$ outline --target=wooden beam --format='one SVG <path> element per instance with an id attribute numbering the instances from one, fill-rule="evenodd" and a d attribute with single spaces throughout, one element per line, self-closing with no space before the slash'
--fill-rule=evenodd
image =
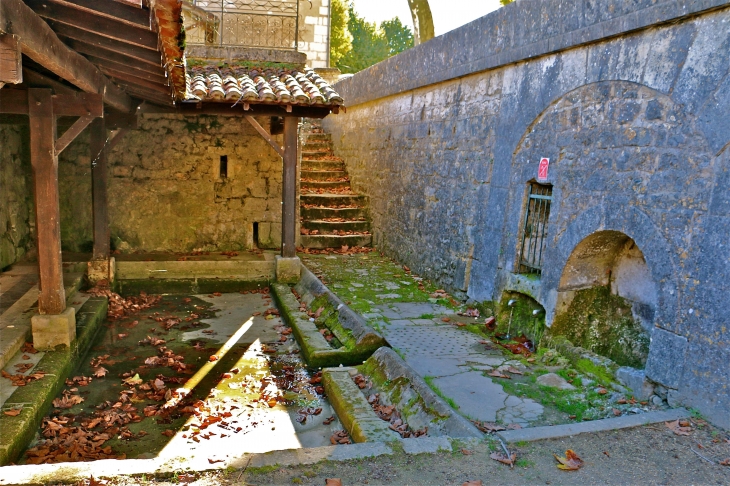
<path id="1" fill-rule="evenodd" d="M 133 6 L 111 1 L 89 0 L 50 0 L 50 1 L 61 4 L 84 11 L 138 27 L 152 30 L 155 26 L 151 21 L 150 11 L 133 7 Z"/>
<path id="2" fill-rule="evenodd" d="M 295 240 L 296 236 L 296 176 L 298 141 L 297 127 L 299 119 L 294 117 L 288 117 L 284 119 L 284 145 L 283 168 L 282 195 L 282 243 L 281 256 L 287 258 L 292 258 L 296 256 Z"/>
<path id="3" fill-rule="evenodd" d="M 323 118 L 330 114 L 332 108 L 326 107 L 300 106 L 292 105 L 292 111 L 287 113 L 282 105 L 250 104 L 250 109 L 244 111 L 243 103 L 239 103 L 233 106 L 233 103 L 220 103 L 214 102 L 192 103 L 178 102 L 175 108 L 169 107 L 160 107 L 148 105 L 141 107 L 141 113 L 176 113 L 188 115 L 204 115 L 237 116 L 249 115 L 256 116 L 269 116 L 290 117 L 299 118 L 303 117 L 312 118 Z"/>
<path id="4" fill-rule="evenodd" d="M 283 157 L 285 157 L 285 153 L 284 149 L 275 142 L 272 137 L 251 115 L 244 115 L 245 118 L 253 127 L 273 148 L 278 153 Z"/>
<path id="5" fill-rule="evenodd" d="M 65 310 L 66 304 L 63 276 L 61 251 L 58 176 L 58 160 L 54 151 L 55 133 L 55 121 L 51 91 L 46 89 L 30 89 L 28 99 L 28 111 L 30 119 L 30 152 L 34 178 L 35 213 L 40 291 L 38 301 L 39 314 L 59 314 Z"/>
<path id="6" fill-rule="evenodd" d="M 0 83 L 18 84 L 23 82 L 21 47 L 18 36 L 10 34 L 0 34 Z"/>
<path id="7" fill-rule="evenodd" d="M 71 26 L 57 22 L 48 21 L 49 24 L 64 42 L 77 51 L 83 54 L 95 55 L 98 57 L 104 57 L 99 51 L 111 52 L 121 54 L 151 65 L 162 66 L 162 60 L 160 52 L 151 50 L 105 37 Z"/>
<path id="8" fill-rule="evenodd" d="M 70 7 L 66 5 L 45 0 L 26 0 L 27 4 L 41 17 L 50 19 L 107 37 L 150 49 L 157 50 L 158 46 L 158 36 L 148 28 L 139 28 L 82 10 Z"/>
<path id="9" fill-rule="evenodd" d="M 166 71 L 162 66 L 159 57 L 153 62 L 148 62 L 129 55 L 99 47 L 89 45 L 81 42 L 68 39 L 67 44 L 79 52 L 86 55 L 86 57 L 96 64 L 96 59 L 99 59 L 125 66 L 133 67 L 137 69 L 157 74 L 164 77 L 166 76 Z M 135 49 L 148 53 L 152 51 L 132 46 Z"/>
<path id="10" fill-rule="evenodd" d="M 58 156 L 93 120 L 97 117 L 89 116 L 82 116 L 77 119 L 72 126 L 67 129 L 55 142 L 55 155 Z"/>
<path id="11" fill-rule="evenodd" d="M 93 260 L 108 259 L 110 251 L 110 236 L 108 212 L 107 181 L 108 177 L 107 156 L 108 151 L 106 130 L 103 118 L 98 118 L 93 121 L 91 128 L 90 148 L 92 179 L 92 204 L 93 226 Z"/>
<path id="12" fill-rule="evenodd" d="M 77 91 L 76 90 L 65 85 L 60 82 L 50 78 L 30 69 L 23 67 L 24 85 L 30 88 L 49 88 L 56 94 L 76 95 Z"/>
<path id="13" fill-rule="evenodd" d="M 0 33 L 16 34 L 20 37 L 22 53 L 26 55 L 57 75 L 86 92 L 103 94 L 104 102 L 121 111 L 130 112 L 133 108 L 131 98 L 109 80 L 90 62 L 81 55 L 66 46 L 56 35 L 50 27 L 21 0 L 1 0 L 0 5 Z"/>
<path id="14" fill-rule="evenodd" d="M 98 117 L 103 116 L 103 110 L 102 95 L 87 93 L 76 92 L 72 94 L 57 94 L 52 96 L 53 113 L 57 116 L 91 116 Z M 28 90 L 14 89 L 4 89 L 0 90 L 0 113 L 9 114 L 29 114 L 29 93 L 33 88 Z"/>
<path id="15" fill-rule="evenodd" d="M 172 96 L 164 96 L 156 92 L 139 87 L 129 85 L 124 88 L 133 96 L 142 100 L 148 104 L 155 103 L 149 106 L 155 106 L 159 108 L 163 108 L 172 107 L 174 103 Z"/>
<path id="16" fill-rule="evenodd" d="M 107 154 L 110 153 L 113 148 L 119 143 L 129 130 L 124 128 L 120 128 L 114 131 L 113 135 L 111 135 L 109 141 L 107 145 Z"/>
<path id="17" fill-rule="evenodd" d="M 143 65 L 137 68 L 134 63 L 130 64 L 123 64 L 91 56 L 87 58 L 99 67 L 102 71 L 109 70 L 122 73 L 159 84 L 166 85 L 169 83 L 169 78 L 166 77 L 166 73 L 162 67 L 154 68 L 148 65 Z"/>
<path id="18" fill-rule="evenodd" d="M 149 81 L 123 72 L 120 72 L 102 67 L 102 71 L 105 73 L 118 84 L 124 88 L 131 87 L 137 87 L 163 95 L 168 95 L 171 103 L 173 99 L 172 92 L 172 88 L 168 86 Z"/>
<path id="19" fill-rule="evenodd" d="M 105 127 L 110 130 L 123 129 L 137 129 L 139 121 L 137 113 L 106 112 L 104 117 L 105 119 Z"/>

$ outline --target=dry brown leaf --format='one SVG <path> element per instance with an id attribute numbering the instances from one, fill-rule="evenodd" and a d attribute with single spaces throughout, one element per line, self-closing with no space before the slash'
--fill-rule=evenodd
<path id="1" fill-rule="evenodd" d="M 502 374 L 502 373 L 497 370 L 494 370 L 486 374 L 489 376 L 500 378 L 504 378 L 509 379 L 511 378 L 507 375 Z"/>
<path id="2" fill-rule="evenodd" d="M 615 416 L 620 416 L 622 414 L 621 410 L 614 408 L 612 408 L 612 411 Z"/>
<path id="3" fill-rule="evenodd" d="M 12 417 L 19 415 L 22 409 L 8 409 L 10 410 L 5 410 L 3 413 L 6 415 L 10 416 L 14 416 Z"/>
<path id="4" fill-rule="evenodd" d="M 518 369 L 515 368 L 511 366 L 510 366 L 505 370 L 508 371 L 510 373 L 514 374 L 523 375 L 524 373 Z"/>
<path id="5" fill-rule="evenodd" d="M 726 466 L 730 466 L 730 457 L 728 457 L 728 458 L 724 460 L 719 462 L 720 465 Z"/>
<path id="6" fill-rule="evenodd" d="M 326 481 L 325 486 L 342 486 L 342 482 L 340 478 L 326 478 L 325 481 Z"/>
<path id="7" fill-rule="evenodd" d="M 513 467 L 516 460 L 516 453 L 513 453 L 508 457 L 504 454 L 497 452 L 493 452 L 490 456 L 492 459 L 507 465 Z"/>
<path id="8" fill-rule="evenodd" d="M 584 463 L 582 459 L 572 450 L 568 449 L 566 452 L 566 458 L 561 458 L 554 454 L 554 456 L 559 463 L 561 463 L 556 466 L 560 469 L 565 470 L 577 470 L 581 468 Z"/>
<path id="9" fill-rule="evenodd" d="M 108 370 L 103 367 L 100 366 L 94 369 L 94 377 L 96 377 L 98 378 L 106 376 Z"/>
<path id="10" fill-rule="evenodd" d="M 674 420 L 676 421 L 665 422 L 665 425 L 676 435 L 688 436 L 692 433 L 692 428 L 687 426 L 682 426 L 679 420 Z"/>
<path id="11" fill-rule="evenodd" d="M 224 462 L 224 460 L 222 459 L 212 459 L 208 458 L 208 462 L 211 464 L 222 462 Z"/>
<path id="12" fill-rule="evenodd" d="M 603 395 L 608 393 L 607 389 L 601 387 L 596 390 L 597 393 Z"/>
<path id="13" fill-rule="evenodd" d="M 466 449 L 461 449 L 462 454 L 465 455 L 472 455 L 473 453 L 473 451 Z"/>

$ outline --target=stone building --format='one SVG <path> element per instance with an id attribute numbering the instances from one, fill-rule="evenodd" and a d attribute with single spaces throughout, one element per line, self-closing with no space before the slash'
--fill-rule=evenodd
<path id="1" fill-rule="evenodd" d="M 722 427 L 730 427 L 730 328 L 726 306 L 730 290 L 729 215 L 730 127 L 730 9 L 727 1 L 682 3 L 673 0 L 628 2 L 519 1 L 335 84 L 348 102 L 348 114 L 323 122 L 334 141 L 336 154 L 345 158 L 354 188 L 370 198 L 375 246 L 472 302 L 500 302 L 506 296 L 523 296 L 545 320 L 548 333 L 567 335 L 577 344 L 630 366 L 620 373 L 637 393 L 654 385 L 671 402 L 697 408 Z"/>

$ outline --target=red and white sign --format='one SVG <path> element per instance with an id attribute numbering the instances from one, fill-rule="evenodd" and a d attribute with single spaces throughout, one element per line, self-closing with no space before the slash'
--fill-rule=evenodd
<path id="1" fill-rule="evenodd" d="M 542 158 L 540 161 L 538 169 L 538 174 L 537 179 L 543 181 L 547 180 L 548 178 L 549 160 L 548 158 Z"/>

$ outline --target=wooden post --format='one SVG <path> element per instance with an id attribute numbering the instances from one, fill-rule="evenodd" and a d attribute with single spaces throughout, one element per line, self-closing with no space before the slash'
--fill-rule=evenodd
<path id="1" fill-rule="evenodd" d="M 296 256 L 295 240 L 296 220 L 296 175 L 298 140 L 297 130 L 299 117 L 284 117 L 284 144 L 282 198 L 282 245 L 281 256 L 285 258 L 292 258 Z"/>
<path id="2" fill-rule="evenodd" d="M 39 282 L 40 292 L 38 301 L 39 313 L 56 315 L 62 313 L 67 308 L 63 280 L 60 229 L 59 189 L 58 182 L 58 161 L 55 151 L 56 128 L 51 89 L 28 89 L 28 109 L 30 124 L 30 149 L 34 180 L 35 209 L 39 272 L 40 276 Z"/>
<path id="3" fill-rule="evenodd" d="M 107 138 L 104 118 L 96 118 L 91 124 L 90 142 L 92 181 L 92 188 L 93 236 L 93 260 L 108 260 L 110 253 L 110 236 L 108 214 L 107 187 L 108 172 L 107 165 L 107 152 L 105 145 Z"/>

